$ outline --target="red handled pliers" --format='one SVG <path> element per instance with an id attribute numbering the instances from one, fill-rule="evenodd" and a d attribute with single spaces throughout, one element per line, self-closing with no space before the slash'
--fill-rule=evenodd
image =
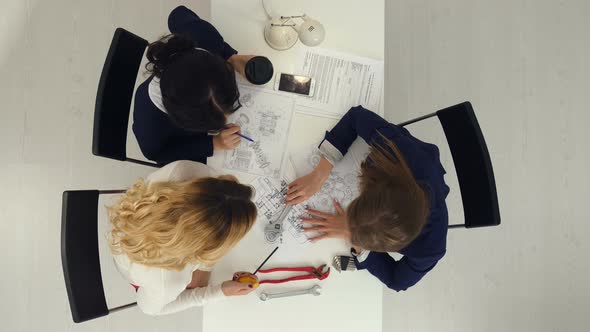
<path id="1" fill-rule="evenodd" d="M 292 281 L 312 279 L 324 280 L 328 277 L 330 273 L 330 269 L 329 267 L 324 271 L 326 264 L 324 264 L 316 268 L 314 267 L 306 267 L 284 268 L 275 268 L 263 270 L 259 270 L 258 273 L 288 272 L 307 272 L 307 274 L 299 275 L 284 279 L 280 279 L 266 280 L 259 281 L 259 284 L 275 284 L 288 282 Z"/>

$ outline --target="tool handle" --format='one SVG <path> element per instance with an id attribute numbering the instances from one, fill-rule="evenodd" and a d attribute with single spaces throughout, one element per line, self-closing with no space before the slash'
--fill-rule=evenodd
<path id="1" fill-rule="evenodd" d="M 284 279 L 280 279 L 272 280 L 274 279 L 269 280 L 265 280 L 259 281 L 259 284 L 276 284 L 289 282 L 294 281 L 302 280 L 317 279 L 315 276 L 311 275 L 299 275 L 301 276 L 296 276 Z"/>
<path id="2" fill-rule="evenodd" d="M 281 293 L 272 294 L 271 297 L 273 298 L 277 298 L 295 296 L 309 294 L 309 290 L 305 289 L 307 290 L 293 291 Z"/>
<path id="3" fill-rule="evenodd" d="M 284 268 L 279 268 L 263 269 L 257 271 L 260 273 L 264 273 L 283 272 L 310 272 L 315 268 L 313 267 L 293 267 L 291 268 L 288 267 Z"/>
<path id="4" fill-rule="evenodd" d="M 249 275 L 247 276 L 242 276 L 236 279 L 233 280 L 241 283 L 246 283 L 251 284 L 254 289 L 256 289 L 259 285 L 259 281 L 254 277 Z"/>

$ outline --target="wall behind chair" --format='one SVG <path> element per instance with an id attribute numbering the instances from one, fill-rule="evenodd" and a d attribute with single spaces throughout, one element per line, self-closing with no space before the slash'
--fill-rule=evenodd
<path id="1" fill-rule="evenodd" d="M 587 302 L 590 297 L 588 254 L 590 242 L 585 239 L 590 232 L 589 211 L 586 207 L 590 191 L 589 122 L 590 44 L 588 40 L 590 3 L 586 1 L 479 1 L 463 0 L 441 1 L 386 1 L 386 98 L 385 102 L 386 116 L 391 122 L 398 122 L 466 100 L 472 102 L 486 139 L 494 167 L 503 225 L 495 228 L 450 231 L 447 255 L 421 283 L 405 292 L 398 293 L 385 289 L 383 299 L 383 331 L 581 331 L 587 329 Z M 409 128 L 419 137 L 438 144 L 443 154 L 449 153 L 440 127 L 435 120 Z M 450 183 L 452 193 L 448 200 L 451 222 L 462 223 L 460 196 L 456 184 Z M 442 157 L 450 180 L 456 182 L 451 157 Z"/>
<path id="2" fill-rule="evenodd" d="M 50 1 L 32 0 L 1 0 L 0 5 L 0 168 L 0 228 L 1 276 L 0 331 L 202 331 L 202 310 L 198 308 L 166 317 L 151 317 L 141 314 L 137 308 L 74 326 L 69 309 L 60 260 L 61 192 L 67 189 L 120 188 L 129 186 L 136 178 L 146 175 L 154 169 L 92 156 L 91 151 L 92 124 L 97 85 L 108 48 L 116 27 L 123 27 L 151 41 L 167 32 L 167 13 L 178 4 L 185 3 L 203 16 L 210 17 L 210 0 L 188 1 L 166 0 L 85 1 L 63 0 Z M 106 277 L 120 278 L 115 273 Z"/>

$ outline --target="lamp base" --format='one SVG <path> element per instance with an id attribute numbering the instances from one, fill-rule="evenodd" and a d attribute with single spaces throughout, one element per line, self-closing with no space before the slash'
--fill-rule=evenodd
<path id="1" fill-rule="evenodd" d="M 290 24 L 290 20 L 281 19 L 280 17 L 276 17 L 267 21 L 264 30 L 264 36 L 265 40 L 270 47 L 276 50 L 285 50 L 289 49 L 295 45 L 298 39 L 298 33 L 293 26 L 279 26 L 285 24 Z"/>

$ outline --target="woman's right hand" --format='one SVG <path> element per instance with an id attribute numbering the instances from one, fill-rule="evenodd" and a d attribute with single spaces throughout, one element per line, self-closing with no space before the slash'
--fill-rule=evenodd
<path id="1" fill-rule="evenodd" d="M 235 272 L 232 280 L 222 283 L 222 289 L 223 293 L 227 296 L 234 296 L 245 295 L 251 292 L 257 288 L 258 282 L 258 278 L 254 275 L 248 272 Z M 242 277 L 246 278 L 249 281 L 255 282 L 254 286 L 251 282 L 237 281 Z"/>
<path id="2" fill-rule="evenodd" d="M 310 173 L 297 179 L 289 184 L 286 200 L 286 205 L 294 205 L 305 201 L 319 191 L 324 183 L 328 178 L 333 166 L 328 160 L 322 157 L 319 163 L 314 170 Z"/>
<path id="3" fill-rule="evenodd" d="M 220 131 L 220 133 L 212 138 L 213 143 L 213 147 L 215 151 L 222 150 L 231 150 L 235 148 L 240 145 L 241 141 L 241 137 L 235 134 L 240 131 L 240 126 L 234 125 L 233 124 L 228 126 L 228 128 Z"/>
<path id="4" fill-rule="evenodd" d="M 238 281 L 229 280 L 224 282 L 223 282 L 221 287 L 224 294 L 224 295 L 229 296 L 237 296 L 244 295 L 248 294 L 254 290 L 254 288 L 251 284 L 247 283 L 238 282 Z"/>

